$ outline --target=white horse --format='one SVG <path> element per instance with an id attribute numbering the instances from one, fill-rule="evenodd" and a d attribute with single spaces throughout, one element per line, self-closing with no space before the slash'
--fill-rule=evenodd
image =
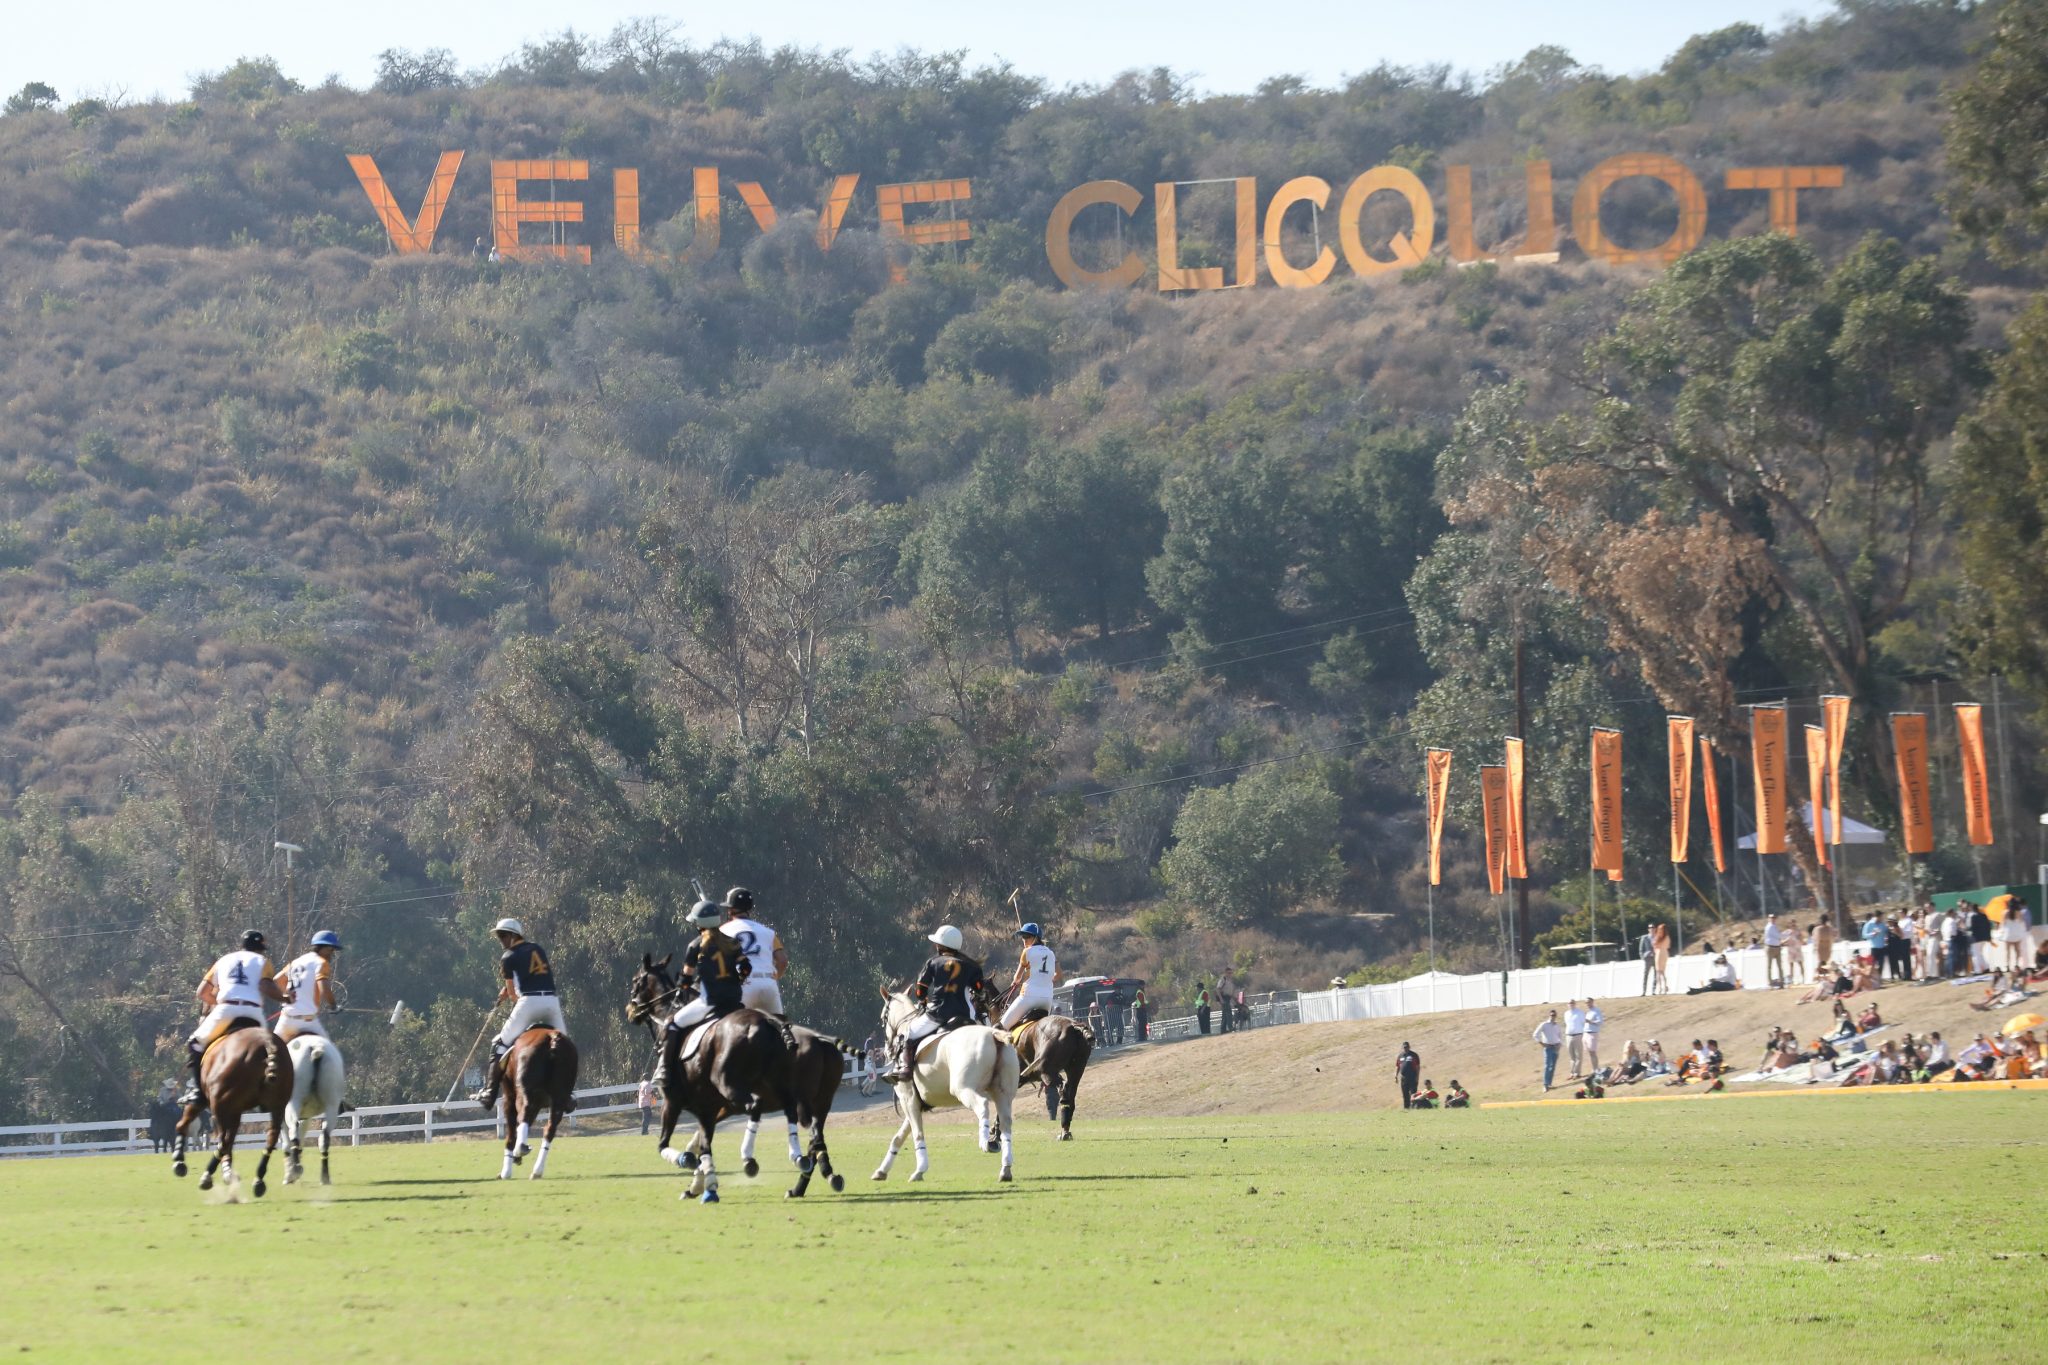
<path id="1" fill-rule="evenodd" d="M 315 1034 L 302 1034 L 293 1038 L 287 1046 L 293 1065 L 293 1095 L 284 1112 L 284 1131 L 287 1163 L 286 1184 L 296 1183 L 303 1175 L 301 1156 L 301 1130 L 303 1121 L 317 1115 L 320 1119 L 321 1185 L 330 1185 L 329 1158 L 333 1121 L 340 1114 L 345 1088 L 345 1070 L 342 1055 L 333 1041 Z"/>
<path id="2" fill-rule="evenodd" d="M 925 1108 L 968 1107 L 976 1114 L 982 1150 L 1001 1153 L 1000 1182 L 1012 1181 L 1012 1105 L 1019 1088 L 1020 1063 L 1016 1050 L 1000 1032 L 984 1025 L 962 1025 L 929 1042 L 912 1068 L 912 1077 L 896 1085 L 899 1107 L 905 1116 L 872 1179 L 884 1181 L 907 1138 L 914 1138 L 915 1164 L 910 1180 L 921 1181 L 930 1167 L 922 1113 Z M 906 1028 L 917 1007 L 907 994 L 900 992 L 888 995 L 884 1018 L 886 1034 L 892 1041 Z"/>

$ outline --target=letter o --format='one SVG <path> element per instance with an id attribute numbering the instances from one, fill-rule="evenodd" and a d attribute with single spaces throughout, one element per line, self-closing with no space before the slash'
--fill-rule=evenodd
<path id="1" fill-rule="evenodd" d="M 1585 176 L 1576 190 L 1572 213 L 1573 235 L 1589 258 L 1616 265 L 1643 264 L 1668 265 L 1698 245 L 1706 230 L 1707 208 L 1701 183 L 1684 164 L 1669 156 L 1653 153 L 1625 153 L 1604 160 Z M 1661 246 L 1645 249 L 1622 248 L 1605 239 L 1600 220 L 1601 201 L 1607 189 L 1625 179 L 1646 177 L 1661 180 L 1673 190 L 1678 200 L 1678 222 L 1671 236 Z"/>
<path id="2" fill-rule="evenodd" d="M 1267 208 L 1264 226 L 1265 257 L 1268 273 L 1278 286 L 1292 288 L 1307 288 L 1322 284 L 1334 269 L 1336 254 L 1328 245 L 1324 245 L 1315 260 L 1309 266 L 1297 268 L 1285 259 L 1282 247 L 1283 222 L 1287 209 L 1297 202 L 1309 202 L 1319 210 L 1327 207 L 1333 187 L 1319 177 L 1303 176 L 1289 180 L 1278 189 Z"/>
<path id="3" fill-rule="evenodd" d="M 1133 216 L 1143 199 L 1139 191 L 1124 182 L 1112 180 L 1091 181 L 1067 192 L 1056 204 L 1047 222 L 1045 237 L 1047 257 L 1056 276 L 1068 287 L 1107 290 L 1133 285 L 1144 272 L 1143 259 L 1134 251 L 1128 251 L 1113 268 L 1103 271 L 1089 271 L 1080 267 L 1071 254 L 1069 238 L 1073 222 L 1083 208 L 1099 203 L 1115 204 L 1126 216 Z"/>
<path id="4" fill-rule="evenodd" d="M 1362 174 L 1347 189 L 1340 210 L 1340 234 L 1345 260 L 1358 275 L 1365 276 L 1422 263 L 1434 243 L 1435 215 L 1433 200 L 1417 175 L 1400 166 L 1383 165 Z M 1396 259 L 1385 262 L 1369 255 L 1360 237 L 1359 218 L 1370 196 L 1383 190 L 1401 194 L 1409 203 L 1413 220 L 1413 236 L 1397 232 L 1390 241 Z"/>

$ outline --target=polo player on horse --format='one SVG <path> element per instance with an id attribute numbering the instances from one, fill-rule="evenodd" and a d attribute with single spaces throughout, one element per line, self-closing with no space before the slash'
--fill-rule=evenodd
<path id="1" fill-rule="evenodd" d="M 916 1055 L 924 1041 L 934 1035 L 973 1021 L 973 992 L 988 989 L 981 964 L 964 954 L 961 930 L 947 923 L 927 938 L 940 950 L 929 958 L 909 993 L 923 1008 L 897 1038 L 897 1050 L 882 1078 L 893 1084 L 907 1079 L 914 1072 Z"/>

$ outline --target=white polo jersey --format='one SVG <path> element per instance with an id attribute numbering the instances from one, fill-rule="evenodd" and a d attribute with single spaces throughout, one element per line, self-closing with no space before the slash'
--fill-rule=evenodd
<path id="1" fill-rule="evenodd" d="M 332 965 L 316 951 L 310 951 L 290 962 L 284 969 L 287 982 L 287 1002 L 284 1010 L 288 1017 L 299 1019 L 316 1018 L 320 1011 L 318 983 L 332 979 Z"/>
<path id="2" fill-rule="evenodd" d="M 214 984 L 217 1004 L 262 1007 L 263 999 L 260 983 L 272 974 L 263 954 L 251 951 L 236 951 L 222 956 L 210 970 L 209 975 Z"/>
<path id="3" fill-rule="evenodd" d="M 1056 958 L 1054 952 L 1042 942 L 1025 947 L 1022 954 L 1022 961 L 1027 969 L 1027 975 L 1019 993 L 1035 997 L 1050 997 L 1053 991 L 1056 968 Z"/>
<path id="4" fill-rule="evenodd" d="M 750 979 L 769 980 L 777 979 L 778 975 L 774 960 L 775 951 L 779 946 L 779 938 L 773 930 L 758 921 L 744 918 L 733 918 L 719 926 L 722 933 L 738 942 L 742 952 L 750 962 Z"/>

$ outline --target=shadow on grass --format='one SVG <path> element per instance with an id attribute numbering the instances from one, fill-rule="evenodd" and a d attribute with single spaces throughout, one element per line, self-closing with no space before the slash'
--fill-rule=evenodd
<path id="1" fill-rule="evenodd" d="M 849 1190 L 848 1197 L 863 1202 L 893 1202 L 916 1203 L 951 1200 L 981 1201 L 997 1199 L 1014 1199 L 1034 1192 L 1026 1185 L 1018 1185 L 1006 1190 L 966 1191 L 943 1191 L 939 1190 L 892 1192 L 877 1191 L 859 1194 Z"/>

